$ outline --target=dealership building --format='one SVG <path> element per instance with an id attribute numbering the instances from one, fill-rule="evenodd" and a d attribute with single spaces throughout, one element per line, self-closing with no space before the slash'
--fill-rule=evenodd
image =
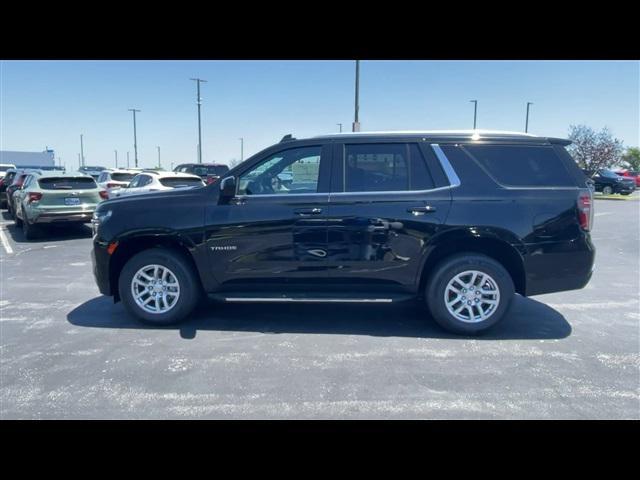
<path id="1" fill-rule="evenodd" d="M 54 151 L 47 148 L 45 151 L 39 152 L 4 151 L 0 149 L 0 164 L 12 164 L 18 167 L 51 167 L 55 166 Z"/>

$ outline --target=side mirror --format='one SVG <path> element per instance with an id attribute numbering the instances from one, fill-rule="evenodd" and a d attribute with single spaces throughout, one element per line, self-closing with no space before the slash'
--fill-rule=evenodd
<path id="1" fill-rule="evenodd" d="M 223 179 L 220 183 L 220 199 L 226 201 L 234 197 L 236 193 L 236 178 L 232 176 Z"/>

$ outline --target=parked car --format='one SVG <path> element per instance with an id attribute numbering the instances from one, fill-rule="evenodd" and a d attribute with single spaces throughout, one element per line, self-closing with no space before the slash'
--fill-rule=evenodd
<path id="1" fill-rule="evenodd" d="M 627 169 L 623 170 L 615 171 L 616 174 L 620 176 L 627 177 L 634 179 L 636 187 L 640 187 L 640 172 L 638 171 L 630 170 Z"/>
<path id="2" fill-rule="evenodd" d="M 124 169 L 104 169 L 97 180 L 98 186 L 107 192 L 108 197 L 111 198 L 116 190 L 127 187 L 132 179 L 140 172 L 138 170 Z"/>
<path id="3" fill-rule="evenodd" d="M 607 169 L 600 169 L 594 173 L 591 173 L 583 170 L 583 172 L 593 180 L 595 191 L 600 192 L 606 195 L 616 194 L 629 195 L 635 190 L 635 179 L 620 176 L 611 170 Z"/>
<path id="4" fill-rule="evenodd" d="M 4 174 L 5 173 L 9 170 L 12 169 L 16 169 L 16 167 L 14 164 L 10 164 L 0 163 L 0 174 Z"/>
<path id="5" fill-rule="evenodd" d="M 6 206 L 9 213 L 15 219 L 15 215 L 13 199 L 14 192 L 18 190 L 22 187 L 24 181 L 29 174 L 29 172 L 41 172 L 38 170 L 18 170 L 14 175 L 12 183 L 8 185 L 5 192 Z"/>
<path id="6" fill-rule="evenodd" d="M 197 175 L 203 179 L 208 184 L 213 183 L 223 176 L 229 171 L 229 167 L 225 164 L 207 163 L 188 163 L 184 164 L 181 164 L 174 168 L 173 172 L 187 173 Z"/>
<path id="7" fill-rule="evenodd" d="M 13 169 L 8 169 L 4 174 L 0 180 L 0 208 L 7 208 L 7 202 L 6 191 L 8 187 L 12 183 L 14 178 L 17 171 L 14 167 Z"/>
<path id="8" fill-rule="evenodd" d="M 499 322 L 506 314 L 515 293 L 528 296 L 583 288 L 591 278 L 596 253 L 589 234 L 593 223 L 592 195 L 585 177 L 564 147 L 571 141 L 516 133 L 466 131 L 448 132 L 345 133 L 299 140 L 287 137 L 232 169 L 223 180 L 202 188 L 107 200 L 99 205 L 93 218 L 93 270 L 100 292 L 122 302 L 130 313 L 151 324 L 168 324 L 187 319 L 202 294 L 224 302 L 356 302 L 381 304 L 417 298 L 425 303 L 434 319 L 445 328 L 461 334 L 479 334 Z M 305 189 L 279 189 L 274 177 L 291 166 L 293 171 L 306 170 Z"/>
<path id="9" fill-rule="evenodd" d="M 81 166 L 78 170 L 79 172 L 92 176 L 96 181 L 100 175 L 102 171 L 106 169 L 106 167 L 98 166 Z"/>
<path id="10" fill-rule="evenodd" d="M 182 173 L 144 170 L 133 177 L 128 186 L 114 191 L 113 196 L 116 198 L 126 196 L 150 193 L 176 189 L 200 187 L 205 185 L 204 181 L 198 176 Z"/>
<path id="11" fill-rule="evenodd" d="M 29 240 L 35 237 L 40 231 L 39 227 L 43 225 L 65 223 L 89 223 L 97 204 L 107 198 L 105 191 L 100 189 L 91 176 L 78 173 L 43 172 L 28 174 L 20 190 L 14 194 L 15 216 L 16 226 L 22 227 L 25 238 Z"/>

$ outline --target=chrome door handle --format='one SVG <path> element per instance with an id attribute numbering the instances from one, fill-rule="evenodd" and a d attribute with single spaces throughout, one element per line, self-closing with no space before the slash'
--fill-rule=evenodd
<path id="1" fill-rule="evenodd" d="M 416 216 L 419 215 L 423 215 L 427 213 L 431 213 L 436 211 L 436 208 L 431 206 L 425 206 L 423 207 L 411 207 L 406 210 L 410 213 L 411 213 Z"/>
<path id="2" fill-rule="evenodd" d="M 317 215 L 322 213 L 322 209 L 320 208 L 304 208 L 302 209 L 298 209 L 294 210 L 294 213 L 298 215 L 304 216 L 305 215 Z"/>

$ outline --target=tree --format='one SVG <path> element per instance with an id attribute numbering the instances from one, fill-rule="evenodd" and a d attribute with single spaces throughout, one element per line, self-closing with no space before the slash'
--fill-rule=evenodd
<path id="1" fill-rule="evenodd" d="M 630 170 L 640 171 L 640 148 L 636 147 L 628 147 L 624 155 L 622 156 L 622 160 L 627 163 Z"/>
<path id="2" fill-rule="evenodd" d="M 621 141 L 613 137 L 610 131 L 606 128 L 598 132 L 585 125 L 572 126 L 571 124 L 568 137 L 573 143 L 567 148 L 580 167 L 590 172 L 595 172 L 600 169 L 610 167 L 620 162 L 623 148 Z"/>

